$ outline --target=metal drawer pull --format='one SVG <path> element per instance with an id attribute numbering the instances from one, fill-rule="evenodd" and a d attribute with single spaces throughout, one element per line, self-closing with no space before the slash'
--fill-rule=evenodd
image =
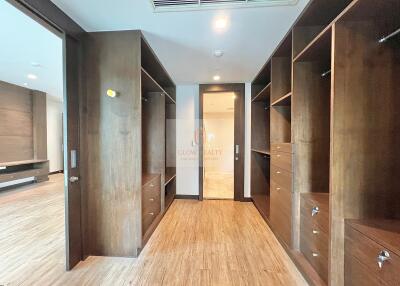
<path id="1" fill-rule="evenodd" d="M 312 208 L 312 214 L 311 212 L 312 216 L 316 216 L 319 212 L 320 211 L 318 206 L 316 206 Z"/>
<path id="2" fill-rule="evenodd" d="M 279 171 L 275 172 L 278 174 L 281 174 L 281 172 Z"/>
<path id="3" fill-rule="evenodd" d="M 152 198 L 150 198 L 149 201 L 153 202 L 155 200 Z"/>
<path id="4" fill-rule="evenodd" d="M 154 216 L 154 213 L 152 212 L 150 213 L 149 214 L 149 215 Z"/>
<path id="5" fill-rule="evenodd" d="M 319 231 L 318 230 L 314 230 L 312 231 L 314 235 L 320 234 L 319 233 Z"/>
<path id="6" fill-rule="evenodd" d="M 386 261 L 391 259 L 390 256 L 389 252 L 385 250 L 383 250 L 378 254 L 377 261 L 378 265 L 380 269 L 382 269 L 385 262 Z"/>
<path id="7" fill-rule="evenodd" d="M 279 187 L 277 187 L 276 190 L 279 191 L 282 189 Z"/>
<path id="8" fill-rule="evenodd" d="M 280 158 L 282 156 L 278 154 L 277 157 Z"/>
<path id="9" fill-rule="evenodd" d="M 277 149 L 281 149 L 281 147 L 279 146 L 277 146 Z"/>
<path id="10" fill-rule="evenodd" d="M 312 255 L 314 257 L 318 257 L 320 255 L 317 253 L 313 252 Z"/>
<path id="11" fill-rule="evenodd" d="M 154 187 L 154 184 L 151 184 L 148 186 L 153 187 Z"/>

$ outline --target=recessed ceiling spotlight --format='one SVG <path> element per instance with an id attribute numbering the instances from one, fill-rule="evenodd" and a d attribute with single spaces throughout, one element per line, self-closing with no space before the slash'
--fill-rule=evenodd
<path id="1" fill-rule="evenodd" d="M 28 79 L 35 80 L 38 78 L 35 74 L 29 74 L 27 75 Z"/>
<path id="2" fill-rule="evenodd" d="M 214 52 L 214 56 L 218 58 L 222 57 L 224 55 L 224 51 L 220 50 L 215 50 Z"/>
<path id="3" fill-rule="evenodd" d="M 225 18 L 220 18 L 215 21 L 215 29 L 219 31 L 225 30 L 227 26 L 227 19 Z"/>
<path id="4" fill-rule="evenodd" d="M 218 75 L 214 75 L 213 78 L 214 81 L 218 81 L 222 78 Z"/>
<path id="5" fill-rule="evenodd" d="M 36 68 L 40 68 L 41 66 L 41 64 L 37 62 L 31 62 L 31 66 Z"/>

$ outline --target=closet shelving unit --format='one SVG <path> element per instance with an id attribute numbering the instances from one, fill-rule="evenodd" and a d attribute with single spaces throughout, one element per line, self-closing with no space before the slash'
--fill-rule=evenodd
<path id="1" fill-rule="evenodd" d="M 270 199 L 270 194 L 269 190 L 270 186 L 270 145 L 269 141 L 270 135 L 270 98 L 271 90 L 270 71 L 271 67 L 270 63 L 267 63 L 260 72 L 256 79 L 252 82 L 252 110 L 251 139 L 251 193 L 253 201 L 265 219 L 269 219 Z"/>
<path id="2" fill-rule="evenodd" d="M 141 76 L 142 98 L 142 191 L 142 227 L 143 243 L 147 241 L 162 217 L 173 201 L 176 193 L 176 123 L 176 105 L 175 98 L 176 94 L 175 85 L 144 38 L 145 37 L 141 37 Z"/>
<path id="3" fill-rule="evenodd" d="M 400 169 L 400 151 L 397 147 L 400 142 L 400 121 L 396 111 L 400 105 L 400 86 L 397 79 L 400 72 L 400 1 L 346 0 L 333 1 L 313 0 L 307 7 L 267 62 L 271 77 L 270 138 L 265 141 L 270 147 L 269 215 L 267 221 L 282 244 L 311 285 L 399 285 L 399 273 L 393 269 L 399 269 L 400 249 L 391 242 L 400 238 L 400 201 L 398 176 Z M 261 91 L 258 76 L 253 83 L 253 95 Z M 252 178 L 252 192 L 260 188 Z M 391 255 L 390 263 L 381 257 L 387 253 Z M 257 135 L 252 128 L 252 140 L 257 142 Z M 259 119 L 252 117 L 252 126 L 258 124 Z M 290 189 L 290 194 L 283 195 L 283 189 Z M 290 229 L 283 229 L 281 225 L 291 225 Z M 255 159 L 252 151 L 252 173 Z M 378 260 L 384 261 L 379 269 Z M 289 213 L 281 210 L 289 208 Z"/>

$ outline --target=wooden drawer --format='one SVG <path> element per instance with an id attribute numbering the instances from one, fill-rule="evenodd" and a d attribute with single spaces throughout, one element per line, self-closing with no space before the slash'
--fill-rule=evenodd
<path id="1" fill-rule="evenodd" d="M 301 195 L 301 216 L 310 221 L 313 226 L 317 227 L 326 233 L 329 233 L 329 194 L 325 193 L 306 193 Z M 313 210 L 317 210 L 316 211 L 313 216 Z"/>
<path id="2" fill-rule="evenodd" d="M 148 191 L 143 192 L 142 199 L 142 207 L 143 213 L 155 211 L 153 210 L 158 207 L 160 210 L 161 206 L 161 188 L 156 189 L 156 188 L 152 189 Z"/>
<path id="3" fill-rule="evenodd" d="M 274 182 L 287 190 L 291 191 L 292 189 L 292 173 L 288 171 L 278 167 L 274 165 L 271 165 L 271 170 L 270 177 L 271 181 L 275 181 Z"/>
<path id="4" fill-rule="evenodd" d="M 290 153 L 286 153 L 282 152 L 272 151 L 271 154 L 271 164 L 272 164 L 285 170 L 289 172 L 292 172 L 292 154 Z"/>
<path id="5" fill-rule="evenodd" d="M 379 227 L 367 227 L 356 229 L 350 224 L 346 222 L 345 229 L 345 285 L 400 285 L 400 260 L 399 251 L 400 233 Z M 378 256 L 382 251 L 386 251 L 390 259 L 382 263 L 381 269 L 378 264 Z M 368 231 L 365 233 L 361 233 L 359 229 Z M 390 244 L 394 246 L 392 250 Z M 369 277 L 370 280 L 365 280 Z"/>
<path id="6" fill-rule="evenodd" d="M 271 144 L 271 152 L 279 152 L 292 153 L 292 144 L 290 143 L 278 143 L 280 144 L 274 143 L 276 144 Z"/>
<path id="7" fill-rule="evenodd" d="M 300 241 L 300 248 L 302 253 L 322 279 L 326 282 L 328 281 L 328 269 L 329 265 L 328 260 L 328 253 L 324 253 L 323 249 L 318 249 L 318 241 L 314 240 L 308 241 L 306 236 L 301 236 Z"/>
<path id="8" fill-rule="evenodd" d="M 292 195 L 291 191 L 284 188 L 271 180 L 270 197 L 270 221 L 273 229 L 275 233 L 287 246 L 291 246 L 292 236 L 292 199 Z"/>
<path id="9" fill-rule="evenodd" d="M 329 234 L 323 229 L 313 221 L 309 219 L 309 215 L 301 214 L 300 223 L 300 249 L 303 254 L 323 280 L 327 283 L 328 277 L 328 268 L 329 246 Z"/>

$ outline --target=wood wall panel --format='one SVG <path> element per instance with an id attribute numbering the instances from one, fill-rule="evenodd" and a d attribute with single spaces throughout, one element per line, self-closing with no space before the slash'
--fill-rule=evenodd
<path id="1" fill-rule="evenodd" d="M 33 144 L 32 137 L 8 136 L 0 136 L 0 158 L 1 162 L 9 162 L 29 160 L 33 158 L 34 154 L 33 153 L 33 147 L 32 149 Z"/>
<path id="2" fill-rule="evenodd" d="M 0 82 L 0 109 L 4 109 L 23 112 L 32 113 L 32 98 L 30 95 L 30 90 L 25 88 L 1 81 Z"/>
<path id="3" fill-rule="evenodd" d="M 109 33 L 90 33 L 87 37 L 85 45 L 85 55 L 87 110 L 87 158 L 88 162 L 87 171 L 87 200 L 88 228 L 87 232 L 88 248 L 85 253 L 92 255 L 117 256 L 137 256 L 137 249 L 141 243 L 141 158 L 142 147 L 141 140 L 140 51 L 140 31 L 125 31 Z M 110 88 L 116 89 L 120 95 L 115 98 L 108 98 L 105 91 Z"/>
<path id="4" fill-rule="evenodd" d="M 32 99 L 33 121 L 33 150 L 35 159 L 47 159 L 47 113 L 46 111 L 47 107 L 46 98 L 46 94 L 42 92 L 38 91 L 31 91 Z"/>
<path id="5" fill-rule="evenodd" d="M 13 136 L 28 137 L 33 138 L 32 117 L 32 112 L 21 112 L 13 110 L 3 109 L 0 106 L 0 116 L 1 120 L 0 125 L 0 136 Z"/>

